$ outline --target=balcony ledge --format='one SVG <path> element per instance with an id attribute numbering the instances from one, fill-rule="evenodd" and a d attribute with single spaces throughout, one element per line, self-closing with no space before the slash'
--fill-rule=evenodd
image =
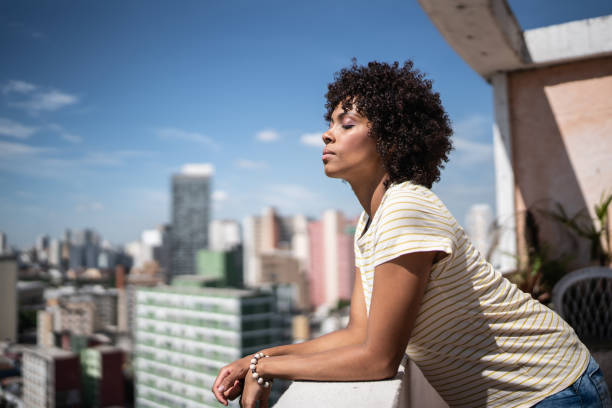
<path id="1" fill-rule="evenodd" d="M 363 407 L 392 408 L 426 407 L 435 408 L 446 408 L 447 406 L 437 393 L 425 379 L 414 363 L 410 362 L 401 366 L 395 378 L 379 381 L 349 382 L 332 382 L 294 381 L 274 406 L 274 408 L 286 408 L 317 407 L 356 408 Z"/>

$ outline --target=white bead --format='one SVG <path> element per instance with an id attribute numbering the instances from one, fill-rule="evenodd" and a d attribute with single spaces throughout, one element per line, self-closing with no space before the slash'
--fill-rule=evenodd
<path id="1" fill-rule="evenodd" d="M 258 384 L 263 384 L 264 381 L 263 378 L 260 378 L 257 380 Z"/>
<path id="2" fill-rule="evenodd" d="M 248 367 L 252 370 L 256 368 L 256 365 L 254 364 L 250 364 L 250 367 Z"/>
<path id="3" fill-rule="evenodd" d="M 263 354 L 261 353 L 257 353 L 257 357 L 260 358 L 262 358 Z"/>
<path id="4" fill-rule="evenodd" d="M 268 388 L 270 385 L 270 383 L 266 381 L 267 382 L 264 382 L 263 386 L 265 387 L 263 388 Z"/>
<path id="5" fill-rule="evenodd" d="M 254 379 L 258 379 L 259 376 L 257 372 L 253 372 L 252 375 L 252 376 Z"/>
<path id="6" fill-rule="evenodd" d="M 251 364 L 257 364 L 257 359 L 253 358 L 251 361 Z"/>

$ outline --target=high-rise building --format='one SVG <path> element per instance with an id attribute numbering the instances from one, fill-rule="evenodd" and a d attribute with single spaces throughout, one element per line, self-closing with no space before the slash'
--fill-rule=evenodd
<path id="1" fill-rule="evenodd" d="M 14 257 L 8 256 L 0 256 L 0 339 L 13 341 L 17 341 L 17 311 L 18 301 L 17 278 L 17 261 Z"/>
<path id="2" fill-rule="evenodd" d="M 197 275 L 205 277 L 211 280 L 217 280 L 219 285 L 237 288 L 242 286 L 243 282 L 242 252 L 239 247 L 232 250 L 224 251 L 201 250 L 197 252 L 196 265 L 196 269 Z"/>
<path id="3" fill-rule="evenodd" d="M 48 251 L 49 249 L 50 237 L 47 235 L 39 235 L 36 240 L 36 258 L 38 262 L 47 262 L 49 255 Z"/>
<path id="4" fill-rule="evenodd" d="M 0 233 L 0 255 L 3 255 L 8 253 L 8 247 L 7 236 L 5 233 L 1 232 Z"/>
<path id="5" fill-rule="evenodd" d="M 183 166 L 181 173 L 172 176 L 172 212 L 171 247 L 171 264 L 168 279 L 176 275 L 195 273 L 195 259 L 198 250 L 208 249 L 208 230 L 210 214 L 210 195 L 211 178 L 214 170 L 211 164 L 190 164 Z"/>
<path id="6" fill-rule="evenodd" d="M 37 313 L 37 345 L 41 347 L 51 347 L 54 345 L 53 328 L 53 315 L 51 311 L 45 310 L 39 310 Z"/>
<path id="7" fill-rule="evenodd" d="M 51 239 L 49 243 L 48 254 L 48 260 L 50 265 L 56 267 L 60 267 L 61 265 L 62 251 L 62 247 L 61 242 L 57 239 Z"/>
<path id="8" fill-rule="evenodd" d="M 160 245 L 153 247 L 153 258 L 157 263 L 159 267 L 159 271 L 162 277 L 166 277 L 170 268 L 170 254 L 171 250 L 170 246 L 171 234 L 171 226 L 166 224 L 156 227 L 160 235 Z"/>
<path id="9" fill-rule="evenodd" d="M 240 225 L 236 220 L 214 220 L 210 222 L 209 229 L 209 249 L 216 251 L 229 251 L 240 245 L 242 241 Z"/>
<path id="10" fill-rule="evenodd" d="M 24 350 L 22 371 L 23 383 L 23 398 L 24 406 L 28 408 L 61 408 L 82 407 L 80 390 L 81 380 L 80 363 L 77 354 L 53 347 L 51 348 L 37 348 Z"/>
<path id="11" fill-rule="evenodd" d="M 124 394 L 124 378 L 122 368 L 124 356 L 122 350 L 118 348 L 109 346 L 97 346 L 82 350 L 80 356 L 82 375 L 83 406 L 90 407 L 113 407 L 124 406 L 125 399 Z"/>
<path id="12" fill-rule="evenodd" d="M 283 217 L 279 216 L 273 208 L 266 208 L 262 216 L 252 216 L 245 218 L 243 226 L 243 247 L 244 277 L 245 283 L 252 286 L 260 284 L 262 274 L 261 265 L 261 254 L 274 253 L 280 250 L 290 251 L 291 255 L 299 260 L 300 270 L 307 271 L 309 259 L 308 236 L 307 228 L 308 220 L 302 215 Z"/>
<path id="13" fill-rule="evenodd" d="M 311 222 L 308 227 L 310 240 L 310 266 L 309 270 L 311 302 L 314 307 L 320 306 L 335 307 L 340 299 L 348 300 L 351 296 L 355 273 L 353 242 L 354 223 L 347 220 L 339 211 L 329 210 L 324 212 L 322 220 Z"/>
<path id="14" fill-rule="evenodd" d="M 136 293 L 139 288 L 144 287 L 154 287 L 163 283 L 161 277 L 157 276 L 152 276 L 144 274 L 129 274 L 127 277 L 127 281 L 124 296 L 123 295 L 119 297 L 119 302 L 123 301 L 124 304 L 118 306 L 118 313 L 119 329 L 122 331 L 126 331 L 131 336 L 133 336 L 136 316 Z"/>
<path id="15" fill-rule="evenodd" d="M 250 290 L 176 286 L 165 286 L 153 288 L 139 288 L 137 294 L 136 345 L 136 361 L 134 367 L 136 379 L 136 405 L 143 407 L 172 406 L 197 407 L 219 406 L 211 390 L 219 368 L 243 356 L 278 344 L 281 330 L 277 325 L 274 296 Z M 278 390 L 273 387 L 272 401 L 278 397 Z M 230 406 L 238 406 L 236 400 Z"/>
<path id="16" fill-rule="evenodd" d="M 491 207 L 487 204 L 475 204 L 470 207 L 466 216 L 465 229 L 471 240 L 474 245 L 483 256 L 487 256 L 491 248 L 493 219 L 493 215 Z"/>
<path id="17" fill-rule="evenodd" d="M 71 240 L 65 242 L 71 243 L 68 247 L 69 264 L 69 268 L 77 270 L 77 269 L 98 268 L 98 260 L 101 249 L 100 246 L 101 240 L 99 235 L 91 229 L 77 230 L 74 234 L 69 230 L 66 231 L 66 238 Z"/>

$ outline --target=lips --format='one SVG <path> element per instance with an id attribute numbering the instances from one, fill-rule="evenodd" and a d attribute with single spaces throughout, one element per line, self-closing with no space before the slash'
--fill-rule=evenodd
<path id="1" fill-rule="evenodd" d="M 335 153 L 331 151 L 326 148 L 325 148 L 322 153 L 322 160 L 324 160 L 328 159 L 333 155 L 335 155 Z"/>

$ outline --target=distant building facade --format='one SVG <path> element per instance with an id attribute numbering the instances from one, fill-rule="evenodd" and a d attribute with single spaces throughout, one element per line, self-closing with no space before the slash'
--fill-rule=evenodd
<path id="1" fill-rule="evenodd" d="M 470 207 L 466 216 L 465 224 L 465 229 L 471 240 L 474 245 L 483 256 L 487 256 L 491 248 L 494 231 L 494 224 L 493 212 L 489 204 L 475 204 Z"/>
<path id="2" fill-rule="evenodd" d="M 309 308 L 308 291 L 308 283 L 307 272 L 310 254 L 308 246 L 309 239 L 308 232 L 308 220 L 302 215 L 282 217 L 272 208 L 266 208 L 262 216 L 250 216 L 245 219 L 243 231 L 244 277 L 245 284 L 251 286 L 258 286 L 264 284 L 290 284 L 296 286 L 294 304 L 300 308 Z"/>
<path id="3" fill-rule="evenodd" d="M 26 408 L 76 408 L 82 406 L 81 395 L 81 374 L 79 358 L 76 354 L 54 347 L 49 348 L 26 349 L 23 354 L 22 376 L 23 380 L 23 401 Z"/>
<path id="4" fill-rule="evenodd" d="M 210 215 L 211 187 L 211 179 L 213 170 L 211 165 L 186 165 L 179 174 L 172 175 L 172 225 L 170 254 L 171 262 L 168 279 L 175 275 L 190 274 L 195 274 L 195 258 L 198 250 L 208 249 L 208 232 Z"/>
<path id="5" fill-rule="evenodd" d="M 273 296 L 252 291 L 231 289 L 166 286 L 137 290 L 136 351 L 135 373 L 136 381 L 136 406 L 174 406 L 201 407 L 216 406 L 217 402 L 211 390 L 219 368 L 243 356 L 277 344 L 280 334 L 274 309 L 275 301 Z M 272 401 L 278 397 L 278 390 L 273 389 Z M 235 400 L 230 406 L 239 406 Z"/>
<path id="6" fill-rule="evenodd" d="M 17 279 L 17 261 L 14 257 L 6 256 L 0 256 L 0 340 L 7 340 L 17 341 L 17 312 L 18 302 Z"/>
<path id="7" fill-rule="evenodd" d="M 242 244 L 241 228 L 239 223 L 234 220 L 214 220 L 210 222 L 209 229 L 209 249 L 215 251 L 229 251 L 237 247 Z"/>
<path id="8" fill-rule="evenodd" d="M 82 398 L 84 407 L 114 407 L 125 406 L 124 381 L 122 366 L 123 366 L 124 354 L 122 350 L 118 348 L 109 346 L 96 346 L 81 351 L 80 355 L 82 378 Z"/>
<path id="9" fill-rule="evenodd" d="M 340 299 L 349 300 L 351 296 L 355 273 L 355 266 L 353 244 L 353 237 L 355 226 L 355 222 L 347 220 L 341 212 L 334 210 L 328 210 L 324 212 L 321 220 L 312 222 L 308 225 L 310 248 L 310 266 L 309 270 L 310 298 L 312 305 L 316 307 L 320 306 L 335 307 Z"/>

